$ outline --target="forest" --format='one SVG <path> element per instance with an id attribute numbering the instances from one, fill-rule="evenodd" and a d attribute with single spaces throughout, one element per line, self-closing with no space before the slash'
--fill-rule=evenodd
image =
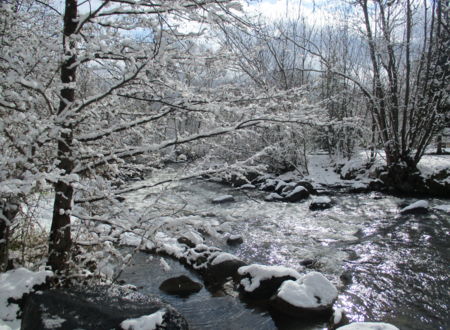
<path id="1" fill-rule="evenodd" d="M 450 201 L 450 3 L 445 0 L 245 0 L 5 0 L 0 2 L 0 280 L 0 329 L 161 329 L 238 329 L 371 329 L 377 321 L 382 329 L 445 329 L 450 321 L 443 308 L 448 307 L 448 244 Z M 239 302 L 249 314 L 226 325 L 213 320 L 218 314 L 195 315 L 194 320 L 208 317 L 209 327 L 183 315 L 185 299 L 167 297 L 149 307 L 127 305 L 120 320 L 104 315 L 105 322 L 77 323 L 67 313 L 48 318 L 42 309 L 39 327 L 29 310 L 46 300 L 51 311 L 55 291 L 83 297 L 82 283 L 91 302 L 102 305 L 129 294 L 136 264 L 144 269 L 144 253 L 155 284 L 163 275 L 188 269 L 204 283 L 195 303 L 229 309 L 211 297 L 218 292 Z M 362 287 L 393 280 L 389 288 L 379 284 L 375 290 L 382 296 L 402 280 L 407 288 L 428 284 L 431 292 L 418 310 L 409 310 L 412 300 L 365 310 L 354 300 L 369 301 L 373 299 Z M 411 294 L 406 290 L 377 298 L 390 301 Z M 43 296 L 31 294 L 33 286 L 47 284 Z M 254 311 L 262 309 L 267 318 L 257 320 Z M 383 265 L 398 272 L 378 274 Z M 384 261 L 370 262 L 370 250 Z M 428 260 L 429 265 L 411 266 L 418 260 Z M 387 311 L 405 309 L 390 317 Z M 409 258 L 408 267 L 398 266 Z"/>

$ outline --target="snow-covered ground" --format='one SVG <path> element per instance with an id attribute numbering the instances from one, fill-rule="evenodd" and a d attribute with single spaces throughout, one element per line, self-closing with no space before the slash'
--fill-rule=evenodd
<path id="1" fill-rule="evenodd" d="M 53 273 L 49 271 L 45 271 L 33 272 L 24 268 L 20 268 L 12 270 L 0 274 L 0 330 L 11 330 L 20 329 L 21 323 L 17 318 L 19 310 L 19 306 L 15 303 L 11 303 L 7 300 L 11 299 L 20 299 L 26 293 L 32 292 L 34 286 L 44 283 L 48 277 L 53 276 Z"/>

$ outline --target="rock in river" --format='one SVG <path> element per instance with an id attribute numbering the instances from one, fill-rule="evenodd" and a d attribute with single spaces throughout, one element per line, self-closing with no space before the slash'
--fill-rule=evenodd
<path id="1" fill-rule="evenodd" d="M 427 201 L 423 200 L 419 200 L 419 201 L 413 203 L 401 209 L 400 212 L 402 214 L 423 214 L 428 212 L 429 203 Z"/>
<path id="2" fill-rule="evenodd" d="M 276 294 L 278 289 L 285 280 L 295 280 L 301 277 L 299 273 L 293 269 L 281 266 L 270 266 L 254 264 L 253 265 L 245 266 L 238 269 L 238 273 L 242 276 L 240 283 L 240 290 L 245 298 L 261 300 L 270 298 Z"/>
<path id="3" fill-rule="evenodd" d="M 169 294 L 183 297 L 187 297 L 192 294 L 200 291 L 203 286 L 199 283 L 192 280 L 188 277 L 184 275 L 172 278 L 166 280 L 160 285 L 159 289 Z"/>
<path id="4" fill-rule="evenodd" d="M 332 305 L 337 298 L 338 292 L 334 285 L 320 273 L 316 272 L 311 272 L 294 281 L 290 280 L 283 282 L 278 291 L 276 298 L 273 299 L 272 306 L 278 311 L 294 317 L 303 317 L 310 314 L 331 316 L 332 312 Z"/>

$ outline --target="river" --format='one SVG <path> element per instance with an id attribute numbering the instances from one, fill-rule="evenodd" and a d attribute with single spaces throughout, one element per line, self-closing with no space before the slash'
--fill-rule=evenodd
<path id="1" fill-rule="evenodd" d="M 442 205 L 450 205 L 450 200 L 440 199 L 429 199 L 430 213 L 417 215 L 400 215 L 399 210 L 418 199 L 395 197 L 378 193 L 352 194 L 335 192 L 331 197 L 334 203 L 332 208 L 320 211 L 309 211 L 309 200 L 300 203 L 264 202 L 263 193 L 255 190 L 242 191 L 216 183 L 199 180 L 191 180 L 172 185 L 163 189 L 133 192 L 126 195 L 128 206 L 133 209 L 156 204 L 180 210 L 174 216 L 189 219 L 186 223 L 196 223 L 195 228 L 204 234 L 206 242 L 238 256 L 248 263 L 261 263 L 271 265 L 282 265 L 305 271 L 301 263 L 306 263 L 310 268 L 321 272 L 339 287 L 339 298 L 334 306 L 343 308 L 351 321 L 382 321 L 391 323 L 402 329 L 425 330 L 450 328 L 449 310 L 450 213 L 437 208 Z M 164 279 L 188 272 L 191 278 L 200 280 L 196 274 L 185 269 L 175 261 L 166 259 L 172 268 L 168 273 L 162 272 L 157 256 L 150 261 L 148 255 L 141 253 L 136 255 L 134 264 L 126 270 L 122 276 L 127 282 L 137 285 L 142 291 L 160 295 L 180 311 L 187 319 L 192 329 L 321 329 L 327 325 L 323 321 L 308 323 L 304 320 L 288 320 L 255 307 L 245 305 L 237 299 L 229 296 L 220 296 L 204 289 L 188 298 L 180 298 L 167 295 L 158 290 L 158 286 Z M 223 238 L 222 233 L 241 234 L 245 242 L 235 247 L 228 246 Z M 234 196 L 236 202 L 221 204 L 211 204 L 212 198 L 229 193 Z"/>

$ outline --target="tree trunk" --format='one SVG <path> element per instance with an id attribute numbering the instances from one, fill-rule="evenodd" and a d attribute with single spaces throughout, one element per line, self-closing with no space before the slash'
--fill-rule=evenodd
<path id="1" fill-rule="evenodd" d="M 77 0 L 66 0 L 65 7 L 63 44 L 65 57 L 61 67 L 61 81 L 64 87 L 61 91 L 61 100 L 59 105 L 58 114 L 60 118 L 64 117 L 61 126 L 62 130 L 58 144 L 58 167 L 63 173 L 63 177 L 55 184 L 55 196 L 52 223 L 49 241 L 49 253 L 48 264 L 54 271 L 59 272 L 67 269 L 72 242 L 71 235 L 71 213 L 73 201 L 73 195 L 74 191 L 69 177 L 74 167 L 74 163 L 72 153 L 73 126 L 72 121 L 73 117 L 70 112 L 75 99 L 76 65 L 76 45 L 75 41 L 72 37 L 76 31 L 77 25 Z"/>
<path id="2" fill-rule="evenodd" d="M 4 272 L 7 270 L 9 255 L 9 241 L 10 227 L 13 220 L 17 214 L 19 210 L 19 206 L 17 202 L 7 200 L 0 202 L 0 272 Z"/>
<path id="3" fill-rule="evenodd" d="M 442 155 L 443 153 L 443 148 L 442 135 L 438 135 L 436 141 L 437 145 L 437 149 L 436 152 L 438 155 Z"/>

